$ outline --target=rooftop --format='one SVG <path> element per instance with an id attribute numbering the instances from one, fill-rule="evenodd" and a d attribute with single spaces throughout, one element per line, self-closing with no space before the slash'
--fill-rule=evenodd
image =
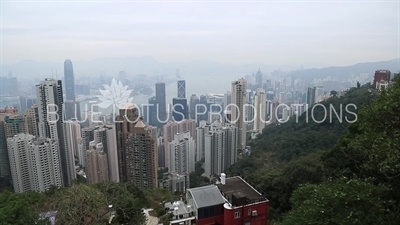
<path id="1" fill-rule="evenodd" d="M 217 186 L 221 192 L 224 197 L 231 203 L 235 205 L 237 205 L 233 202 L 236 198 L 240 203 L 245 204 L 249 204 L 258 202 L 266 200 L 266 198 L 249 184 L 239 176 L 235 176 L 235 177 L 226 178 L 225 180 L 225 184 L 219 183 Z M 245 202 L 241 202 L 243 201 L 240 199 L 245 199 Z"/>
<path id="2" fill-rule="evenodd" d="M 177 216 L 187 214 L 191 212 L 192 211 L 189 205 L 188 206 L 183 203 L 185 202 L 180 201 L 177 201 L 173 202 L 168 202 L 164 204 L 164 207 L 167 208 L 172 212 L 174 216 Z"/>
<path id="3" fill-rule="evenodd" d="M 226 203 L 225 202 L 225 201 L 221 195 L 221 194 L 217 186 L 213 185 L 207 185 L 209 186 L 205 186 L 196 188 L 189 189 L 186 191 L 190 192 L 197 206 L 197 208 L 205 208 L 203 207 L 213 206 Z"/>

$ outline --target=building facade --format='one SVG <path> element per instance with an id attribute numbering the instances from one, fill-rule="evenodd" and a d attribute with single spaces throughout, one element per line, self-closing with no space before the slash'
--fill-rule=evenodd
<path id="1" fill-rule="evenodd" d="M 238 149 L 242 150 L 245 148 L 246 144 L 246 135 L 247 129 L 245 121 L 245 111 L 244 106 L 247 102 L 246 95 L 247 97 L 247 84 L 245 79 L 239 79 L 239 80 L 232 83 L 231 97 L 232 103 L 231 110 L 232 124 L 234 124 L 238 129 Z"/>
<path id="2" fill-rule="evenodd" d="M 138 109 L 133 106 L 133 104 L 127 103 L 120 109 L 119 114 L 116 119 L 116 133 L 117 143 L 118 161 L 120 182 L 133 182 L 137 187 L 151 188 L 155 188 L 158 186 L 157 171 L 157 142 L 155 138 L 156 128 L 146 125 L 142 119 L 138 117 Z"/>
<path id="3" fill-rule="evenodd" d="M 61 164 L 60 160 L 58 144 L 57 140 L 46 138 L 38 138 L 28 134 L 21 133 L 11 138 L 8 138 L 7 141 L 12 179 L 15 192 L 20 193 L 30 191 L 35 191 L 42 192 L 48 190 L 53 185 L 60 187 L 62 186 Z"/>

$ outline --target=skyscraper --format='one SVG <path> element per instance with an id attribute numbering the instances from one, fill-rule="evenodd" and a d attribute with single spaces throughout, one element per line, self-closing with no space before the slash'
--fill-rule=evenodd
<path id="1" fill-rule="evenodd" d="M 209 132 L 210 128 L 210 124 L 206 121 L 202 120 L 204 121 L 200 121 L 199 125 L 200 126 L 196 128 L 196 139 L 197 137 L 196 144 L 196 162 L 200 161 L 205 158 L 205 134 Z"/>
<path id="2" fill-rule="evenodd" d="M 233 106 L 231 108 L 231 114 L 232 124 L 236 124 L 235 125 L 238 129 L 238 148 L 241 150 L 245 149 L 246 145 L 246 131 L 247 133 L 246 125 L 244 117 L 245 110 L 244 109 L 244 104 L 246 104 L 247 84 L 245 79 L 239 79 L 239 80 L 232 83 L 232 91 L 231 89 L 232 98 L 231 96 Z"/>
<path id="3" fill-rule="evenodd" d="M 185 80 L 178 80 L 177 85 L 177 97 L 180 98 L 186 98 L 186 89 Z"/>
<path id="4" fill-rule="evenodd" d="M 179 122 L 184 120 L 187 119 L 188 119 L 188 110 L 187 99 L 183 98 L 173 98 L 173 106 L 172 117 L 173 121 Z"/>
<path id="5" fill-rule="evenodd" d="M 199 98 L 194 94 L 192 94 L 190 98 L 190 100 L 189 105 L 190 105 L 189 109 L 190 115 L 190 119 L 192 119 L 196 120 L 196 123 L 200 122 L 198 120 L 197 122 L 196 113 L 196 105 L 199 104 Z"/>
<path id="6" fill-rule="evenodd" d="M 64 63 L 64 72 L 65 88 L 66 100 L 64 104 L 65 104 L 65 119 L 67 120 L 72 119 L 76 119 L 80 120 L 81 117 L 80 106 L 79 102 L 76 102 L 75 84 L 74 77 L 74 72 L 72 63 L 68 58 Z"/>
<path id="7" fill-rule="evenodd" d="M 168 143 L 169 147 L 169 154 L 170 159 L 169 172 L 172 173 L 184 174 L 193 172 L 195 169 L 195 140 L 191 137 L 190 132 L 186 132 L 180 133 L 174 135 L 174 139 Z"/>
<path id="8" fill-rule="evenodd" d="M 48 138 L 52 139 L 57 140 L 58 146 L 61 162 L 61 170 L 63 185 L 66 186 L 72 184 L 73 178 L 75 174 L 71 174 L 70 171 L 75 171 L 70 167 L 74 168 L 73 153 L 68 151 L 65 144 L 65 139 L 63 123 L 63 95 L 62 84 L 61 80 L 45 79 L 45 81 L 41 81 L 40 84 L 36 85 L 36 91 L 38 103 L 39 127 L 39 136 L 44 138 Z"/>
<path id="9" fill-rule="evenodd" d="M 205 162 L 204 167 L 206 176 L 209 177 L 213 175 L 218 175 L 234 163 L 236 162 L 237 156 L 237 131 L 236 127 L 230 124 L 224 128 L 221 123 L 214 123 L 210 125 L 210 129 L 204 136 Z"/>
<path id="10" fill-rule="evenodd" d="M 308 87 L 307 91 L 306 102 L 308 108 L 312 107 L 316 102 L 316 87 Z"/>
<path id="11" fill-rule="evenodd" d="M 100 182 L 109 181 L 109 175 L 108 162 L 107 155 L 103 150 L 103 144 L 101 143 L 96 143 L 96 141 L 91 141 L 89 145 L 89 149 L 86 152 L 86 171 L 87 179 L 89 183 L 96 183 Z"/>
<path id="12" fill-rule="evenodd" d="M 76 100 L 75 93 L 75 89 L 74 72 L 72 63 L 68 58 L 64 63 L 64 74 L 66 93 L 66 100 L 70 100 L 74 101 Z"/>
<path id="13" fill-rule="evenodd" d="M 28 134 L 22 133 L 7 139 L 7 143 L 9 154 L 10 165 L 14 189 L 18 193 L 32 191 L 37 191 L 42 192 L 48 190 L 53 185 L 60 187 L 62 186 L 61 169 L 58 147 L 58 143 L 56 140 L 47 138 L 38 138 Z"/>
<path id="14" fill-rule="evenodd" d="M 256 84 L 257 88 L 262 88 L 263 86 L 263 74 L 262 74 L 260 69 L 259 69 L 256 74 Z"/>
<path id="15" fill-rule="evenodd" d="M 38 124 L 37 123 L 38 118 L 35 117 L 37 116 L 34 109 L 32 108 L 29 109 L 26 109 L 24 115 L 24 124 L 25 128 L 24 129 L 26 133 L 36 136 L 39 136 Z"/>
<path id="16" fill-rule="evenodd" d="M 157 145 L 155 132 L 155 128 L 145 124 L 142 118 L 138 118 L 138 109 L 129 103 L 126 103 L 120 110 L 119 114 L 116 119 L 116 133 L 119 168 L 120 182 L 132 182 L 139 187 L 153 188 L 157 187 Z"/>
<path id="17" fill-rule="evenodd" d="M 157 112 L 156 116 L 157 120 L 157 127 L 161 128 L 163 124 L 166 123 L 167 119 L 167 113 L 166 100 L 166 96 L 165 83 L 157 83 L 155 84 L 156 88 L 156 106 Z"/>
<path id="18" fill-rule="evenodd" d="M 265 127 L 265 125 L 267 112 L 266 111 L 266 97 L 265 90 L 263 89 L 257 89 L 255 96 L 254 106 L 255 108 L 254 128 L 254 130 L 260 132 L 260 134 Z"/>

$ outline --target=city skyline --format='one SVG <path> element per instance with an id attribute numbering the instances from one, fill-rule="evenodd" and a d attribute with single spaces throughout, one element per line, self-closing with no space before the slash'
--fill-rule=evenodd
<path id="1" fill-rule="evenodd" d="M 99 3 L 89 2 L 80 3 L 54 2 L 2 2 L 2 64 L 10 64 L 25 60 L 46 61 L 53 60 L 62 61 L 68 58 L 75 60 L 86 60 L 102 57 L 152 56 L 163 62 L 179 61 L 208 60 L 231 64 L 250 63 L 291 64 L 300 65 L 313 63 L 339 66 L 348 65 L 362 61 L 378 61 L 384 59 L 399 58 L 399 5 L 398 1 L 372 2 L 358 1 L 337 3 L 327 2 L 228 2 L 203 3 L 195 2 L 145 2 L 126 3 L 104 2 Z M 21 46 L 31 45 L 29 50 Z"/>

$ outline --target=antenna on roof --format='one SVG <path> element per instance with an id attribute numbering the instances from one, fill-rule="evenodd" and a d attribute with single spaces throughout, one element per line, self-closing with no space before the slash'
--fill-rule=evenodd
<path id="1" fill-rule="evenodd" d="M 52 67 L 52 78 L 54 78 L 54 74 L 53 69 Z"/>

